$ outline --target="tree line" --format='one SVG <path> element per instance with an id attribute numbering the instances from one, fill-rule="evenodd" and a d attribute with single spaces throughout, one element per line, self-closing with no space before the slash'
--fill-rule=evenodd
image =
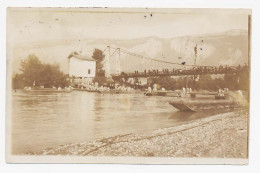
<path id="1" fill-rule="evenodd" d="M 37 56 L 33 55 L 29 55 L 25 60 L 21 61 L 20 68 L 21 73 L 17 73 L 13 74 L 12 82 L 12 86 L 14 89 L 18 89 L 26 87 L 32 87 L 34 84 L 36 88 L 37 87 L 44 86 L 45 88 L 58 87 L 64 87 L 69 86 L 69 81 L 67 80 L 67 76 L 61 71 L 59 65 L 55 64 L 42 63 Z"/>

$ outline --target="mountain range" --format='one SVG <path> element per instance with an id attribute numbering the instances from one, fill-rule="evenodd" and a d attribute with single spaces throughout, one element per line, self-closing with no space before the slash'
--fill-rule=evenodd
<path id="1" fill-rule="evenodd" d="M 107 50 L 103 53 L 106 54 L 105 60 L 108 58 L 108 50 L 105 46 L 109 46 L 122 49 L 120 54 L 120 65 L 122 71 L 129 71 L 160 68 L 175 68 L 177 65 L 147 61 L 148 58 L 180 64 L 184 62 L 188 65 L 193 65 L 195 62 L 195 58 L 194 47 L 197 47 L 197 56 L 196 65 L 236 65 L 240 64 L 242 65 L 248 62 L 248 32 L 245 30 L 230 30 L 230 31 L 218 33 L 192 36 L 187 36 L 171 38 L 167 38 L 149 37 L 123 40 L 105 39 L 89 39 L 67 40 L 54 40 L 21 44 L 15 46 L 12 56 L 12 64 L 14 72 L 19 72 L 19 68 L 20 62 L 30 54 L 35 54 L 43 63 L 55 63 L 59 64 L 62 71 L 68 73 L 68 57 L 70 53 L 76 51 L 83 55 L 91 57 L 95 48 L 102 50 Z M 117 52 L 111 57 L 110 61 L 112 72 L 115 70 L 115 62 L 116 56 L 119 56 Z M 140 55 L 138 57 L 123 53 L 123 50 Z M 114 50 L 111 48 L 111 55 Z"/>

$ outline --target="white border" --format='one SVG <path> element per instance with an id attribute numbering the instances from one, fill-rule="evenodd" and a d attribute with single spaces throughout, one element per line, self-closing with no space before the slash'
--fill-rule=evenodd
<path id="1" fill-rule="evenodd" d="M 10 162 L 8 163 L 77 163 L 75 164 L 86 163 L 94 164 L 96 163 L 100 164 L 105 163 L 128 164 L 159 164 L 163 165 L 176 164 L 189 165 L 202 164 L 221 165 L 219 164 L 232 165 L 234 164 L 239 165 L 244 165 L 248 164 L 248 159 L 238 159 L 216 158 L 182 158 L 160 157 L 111 157 L 99 156 L 95 157 L 91 156 L 86 157 L 82 156 L 9 156 Z"/>
<path id="2" fill-rule="evenodd" d="M 0 2 L 0 19 L 1 23 L 0 32 L 0 36 L 1 40 L 0 45 L 0 52 L 1 56 L 0 60 L 1 68 L 1 78 L 3 82 L 1 82 L 1 105 L 0 134 L 2 139 L 0 144 L 1 148 L 0 153 L 1 157 L 0 164 L 0 170 L 8 171 L 31 172 L 40 172 L 53 171 L 57 172 L 57 167 L 61 171 L 67 172 L 78 171 L 79 169 L 86 168 L 90 171 L 106 171 L 110 168 L 117 172 L 128 172 L 137 171 L 141 172 L 176 171 L 187 172 L 185 171 L 216 172 L 226 172 L 230 171 L 243 172 L 247 171 L 252 172 L 259 172 L 260 154 L 259 150 L 260 144 L 259 138 L 260 130 L 260 119 L 257 113 L 260 112 L 260 105 L 259 107 L 260 99 L 259 72 L 260 59 L 259 48 L 259 37 L 260 27 L 259 25 L 260 19 L 259 15 L 260 11 L 259 7 L 260 7 L 259 1 L 251 0 L 191 0 L 164 0 L 166 1 L 158 0 L 130 0 L 126 1 L 118 0 L 87 1 L 80 0 L 76 1 L 72 0 L 61 1 L 47 0 L 42 1 L 38 0 L 33 1 L 29 0 L 10 0 L 8 1 Z M 5 95 L 6 59 L 5 61 L 6 53 L 6 25 L 5 21 L 6 15 L 6 7 L 10 6 L 19 7 L 29 6 L 34 7 L 105 7 L 138 7 L 161 8 L 252 8 L 252 28 L 251 67 L 251 103 L 250 126 L 249 166 L 228 166 L 222 165 L 213 167 L 209 165 L 199 166 L 158 166 L 160 165 L 149 166 L 145 165 L 141 166 L 136 165 L 132 166 L 122 165 L 102 165 L 102 167 L 99 165 L 54 165 L 50 166 L 42 165 L 15 165 L 5 164 L 4 154 L 5 154 L 4 142 L 5 130 Z"/>

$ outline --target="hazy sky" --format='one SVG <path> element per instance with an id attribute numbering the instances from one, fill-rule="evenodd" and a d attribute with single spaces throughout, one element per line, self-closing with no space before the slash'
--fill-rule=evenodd
<path id="1" fill-rule="evenodd" d="M 62 68 L 65 72 L 68 67 L 66 57 L 73 51 L 81 49 L 87 55 L 91 56 L 93 49 L 97 47 L 103 49 L 106 45 L 99 42 L 99 45 L 89 45 L 88 42 L 82 42 L 90 38 L 95 39 L 127 39 L 140 38 L 152 36 L 163 38 L 171 38 L 184 36 L 224 32 L 235 29 L 248 30 L 248 18 L 249 10 L 243 10 L 239 9 L 235 10 L 225 9 L 136 9 L 125 8 L 123 9 L 87 8 L 8 8 L 7 13 L 7 55 L 12 58 L 13 70 L 19 70 L 21 60 L 26 58 L 30 54 L 35 54 L 44 62 L 51 63 L 55 62 L 60 64 Z M 138 50 L 144 50 L 149 53 L 153 50 L 162 54 L 170 50 L 160 50 L 164 46 L 154 40 L 149 40 L 149 42 L 138 45 Z M 180 42 L 174 45 L 181 45 Z M 155 56 L 155 53 L 148 56 Z M 193 51 L 193 47 L 189 50 Z"/>
<path id="2" fill-rule="evenodd" d="M 132 9 L 118 9 L 114 10 L 109 9 L 71 8 L 63 9 L 65 8 L 9 8 L 8 11 L 7 23 L 8 41 L 17 44 L 31 42 L 36 42 L 56 40 L 95 38 L 124 39 L 141 38 L 139 37 L 155 36 L 164 38 L 211 33 L 227 31 L 233 29 L 242 29 L 247 30 L 248 24 L 248 10 L 223 10 L 212 9 L 208 10 L 196 9 L 192 10 L 188 9 L 137 9 L 132 12 L 128 12 Z"/>

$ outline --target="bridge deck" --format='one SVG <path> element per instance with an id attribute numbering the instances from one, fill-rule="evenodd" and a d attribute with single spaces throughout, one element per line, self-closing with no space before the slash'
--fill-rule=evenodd
<path id="1" fill-rule="evenodd" d="M 112 74 L 112 77 L 115 78 L 136 77 L 146 77 L 165 76 L 176 76 L 195 75 L 203 75 L 222 74 L 229 74 L 238 73 L 244 70 L 248 70 L 248 68 L 243 68 L 227 69 L 223 68 L 223 69 L 198 70 L 185 70 L 167 71 L 158 71 L 142 72 L 129 73 L 125 73 L 123 72 L 120 74 Z"/>

